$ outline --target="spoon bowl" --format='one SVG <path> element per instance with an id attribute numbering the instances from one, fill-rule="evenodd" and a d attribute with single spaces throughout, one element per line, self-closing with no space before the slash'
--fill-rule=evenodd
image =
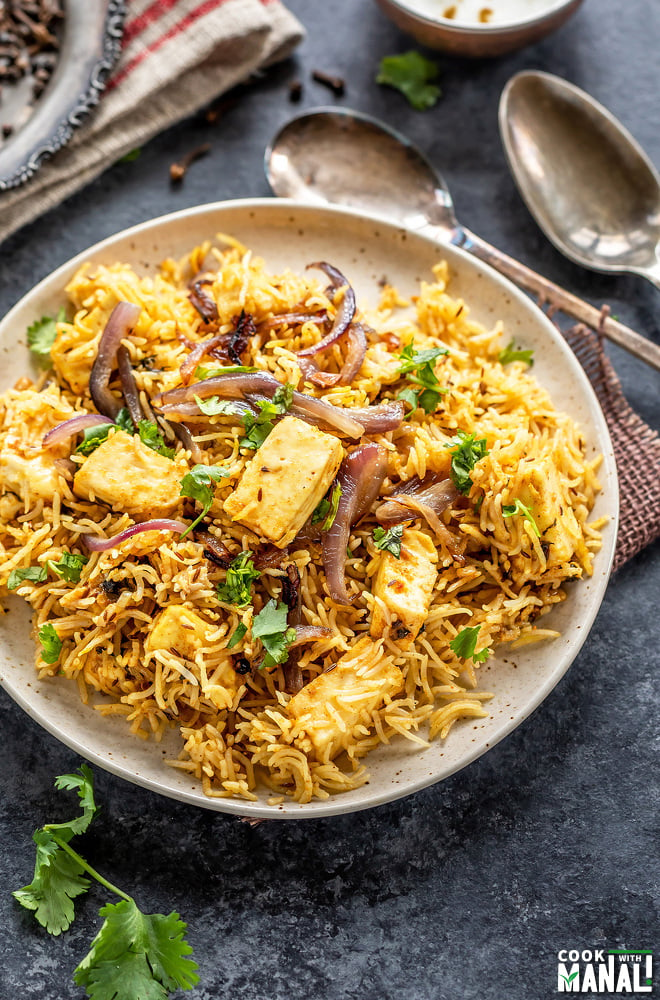
<path id="1" fill-rule="evenodd" d="M 342 108 L 319 108 L 298 115 L 282 127 L 266 150 L 265 171 L 272 189 L 276 195 L 315 205 L 339 205 L 398 223 L 407 229 L 428 235 L 441 244 L 457 246 L 484 261 L 522 288 L 604 335 L 660 371 L 660 348 L 632 330 L 493 247 L 458 222 L 449 190 L 443 177 L 410 141 L 376 119 L 362 113 Z"/>
<path id="2" fill-rule="evenodd" d="M 660 177 L 647 156 L 630 134 L 605 108 L 572 84 L 550 74 L 528 70 L 513 77 L 503 90 L 499 113 L 500 129 L 509 164 L 525 203 L 548 238 L 563 253 L 577 263 L 600 272 L 630 272 L 644 276 L 660 287 Z"/>

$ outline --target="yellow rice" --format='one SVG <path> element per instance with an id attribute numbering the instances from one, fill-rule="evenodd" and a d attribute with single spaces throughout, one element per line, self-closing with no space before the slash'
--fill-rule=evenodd
<path id="1" fill-rule="evenodd" d="M 321 391 L 306 383 L 303 390 L 345 407 L 359 407 L 394 397 L 405 383 L 398 374 L 400 348 L 413 338 L 416 350 L 442 343 L 450 350 L 434 367 L 445 392 L 435 415 L 419 411 L 396 430 L 371 437 L 388 450 L 388 475 L 383 492 L 413 477 L 449 473 L 451 454 L 445 446 L 459 429 L 487 439 L 489 452 L 474 468 L 467 509 L 442 519 L 468 545 L 463 566 L 440 544 L 439 571 L 425 627 L 409 650 L 402 650 L 391 633 L 376 641 L 368 636 L 373 582 L 380 554 L 373 544 L 374 513 L 352 531 L 347 571 L 349 589 L 358 596 L 350 608 L 329 598 L 318 545 L 288 547 L 301 575 L 305 624 L 330 627 L 331 637 L 303 647 L 301 666 L 306 684 L 342 657 L 354 655 L 367 673 L 393 663 L 404 672 L 404 690 L 366 712 L 343 735 L 342 753 L 331 760 L 318 759 L 303 725 L 288 714 L 282 667 L 246 675 L 230 698 L 219 679 L 238 654 L 255 661 L 260 644 L 248 634 L 238 650 L 226 649 L 233 632 L 281 590 L 282 569 L 266 569 L 254 588 L 254 607 L 239 610 L 219 601 L 215 589 L 226 574 L 202 557 L 202 547 L 190 537 L 145 532 L 106 552 L 92 553 L 78 584 L 51 577 L 44 583 L 23 582 L 17 592 L 36 610 L 34 630 L 51 621 L 64 645 L 57 664 L 35 660 L 39 676 L 61 675 L 75 681 L 80 697 L 104 715 L 121 714 L 135 736 L 160 738 L 167 726 L 179 726 L 183 744 L 179 760 L 169 762 L 199 778 L 207 795 L 255 798 L 258 786 L 268 786 L 273 804 L 286 795 L 302 802 L 358 787 L 369 778 L 361 759 L 380 744 L 405 738 L 423 747 L 433 738 L 445 739 L 456 721 L 485 717 L 489 693 L 478 689 L 477 664 L 459 659 L 448 645 L 465 626 L 479 626 L 479 650 L 515 640 L 518 644 L 551 640 L 557 633 L 536 622 L 566 597 L 565 583 L 590 574 L 602 524 L 588 521 L 598 491 L 597 460 L 585 458 L 586 444 L 572 418 L 558 411 L 522 361 L 502 366 L 496 357 L 509 338 L 499 325 L 487 330 L 470 320 L 468 305 L 448 295 L 448 267 L 440 262 L 430 283 L 423 283 L 411 309 L 391 287 L 361 316 L 373 330 L 364 364 L 353 384 Z M 187 293 L 192 276 L 211 267 L 222 332 L 244 308 L 259 323 L 277 313 L 337 308 L 311 273 L 270 275 L 263 262 L 232 240 L 219 249 L 206 243 L 181 261 L 166 260 L 155 276 L 139 276 L 129 265 L 84 265 L 67 286 L 73 320 L 60 323 L 52 354 L 54 371 L 35 386 L 49 397 L 48 417 L 31 413 L 25 401 L 33 384 L 25 378 L 1 399 L 0 465 L 7 450 L 38 461 L 43 433 L 75 411 L 94 411 L 87 384 L 100 337 L 111 310 L 121 299 L 139 304 L 143 311 L 128 346 L 140 388 L 148 396 L 179 384 L 179 369 L 192 343 L 209 336 Z M 123 512 L 75 498 L 64 466 L 52 500 L 32 496 L 28 483 L 19 497 L 4 485 L 0 505 L 0 584 L 5 585 L 13 568 L 44 565 L 64 550 L 86 552 L 81 533 L 114 535 L 134 522 Z M 174 650 L 150 650 L 146 641 L 158 610 L 178 603 L 194 610 L 208 626 L 206 644 L 189 660 Z M 297 386 L 300 375 L 294 352 L 318 340 L 318 326 L 308 322 L 300 328 L 276 327 L 249 363 Z M 251 456 L 240 453 L 241 425 L 213 416 L 197 436 L 207 464 L 226 464 L 236 479 Z M 223 514 L 222 503 L 234 487 L 220 481 L 213 509 L 213 531 L 234 552 L 255 547 L 256 537 Z M 524 517 L 503 517 L 502 506 L 530 496 L 542 538 Z M 341 342 L 328 352 L 325 369 L 338 371 L 343 349 Z M 100 585 L 108 577 L 131 585 L 109 598 Z M 182 500 L 177 517 L 191 517 L 189 501 Z M 437 541 L 425 520 L 415 526 Z M 177 458 L 194 464 L 180 446 Z"/>

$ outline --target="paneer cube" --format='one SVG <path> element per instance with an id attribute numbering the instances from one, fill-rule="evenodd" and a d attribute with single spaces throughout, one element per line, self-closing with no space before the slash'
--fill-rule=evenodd
<path id="1" fill-rule="evenodd" d="M 158 454 L 144 445 L 137 436 L 132 436 L 122 431 L 117 431 L 109 436 L 86 460 L 74 478 L 74 491 L 79 497 L 93 501 L 100 500 L 111 505 L 114 509 L 124 511 L 137 520 L 156 518 L 170 515 L 180 502 L 180 483 L 188 467 Z"/>
<path id="2" fill-rule="evenodd" d="M 357 725 L 370 726 L 372 713 L 403 688 L 404 680 L 401 669 L 382 659 L 379 647 L 365 637 L 338 661 L 332 670 L 317 676 L 290 700 L 288 710 L 290 717 L 300 724 L 313 746 L 317 759 L 322 762 L 328 762 L 353 742 L 353 732 Z"/>
<path id="3" fill-rule="evenodd" d="M 68 454 L 67 444 L 44 450 L 42 446 L 42 440 L 45 434 L 58 424 L 71 417 L 74 411 L 66 399 L 55 390 L 39 392 L 31 389 L 9 393 L 6 400 L 3 424 L 6 430 L 0 449 L 0 487 L 18 494 L 22 498 L 40 498 L 51 501 L 60 484 L 60 472 L 54 462 L 56 458 L 61 458 Z"/>
<path id="4" fill-rule="evenodd" d="M 382 554 L 373 588 L 374 595 L 381 599 L 391 614 L 392 622 L 391 637 L 403 648 L 408 648 L 416 637 L 427 616 L 437 575 L 438 553 L 432 541 L 425 533 L 407 527 L 402 534 L 400 559 L 385 550 Z M 373 609 L 370 632 L 373 637 L 383 636 L 387 624 L 386 614 L 376 602 Z"/>
<path id="5" fill-rule="evenodd" d="M 280 547 L 284 547 L 293 540 L 323 497 L 335 476 L 343 457 L 343 449 L 339 440 L 292 416 L 287 416 L 279 422 L 247 466 L 236 490 L 225 502 L 224 509 L 227 515 Z"/>

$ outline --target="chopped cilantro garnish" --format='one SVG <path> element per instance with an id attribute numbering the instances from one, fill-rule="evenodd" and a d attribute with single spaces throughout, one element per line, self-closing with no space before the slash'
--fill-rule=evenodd
<path id="1" fill-rule="evenodd" d="M 332 526 L 336 517 L 339 503 L 342 493 L 342 488 L 340 483 L 336 482 L 333 487 L 329 500 L 327 497 L 321 500 L 312 514 L 311 523 L 316 524 L 323 520 L 320 531 L 328 531 Z"/>
<path id="2" fill-rule="evenodd" d="M 400 391 L 397 397 L 409 403 L 412 414 L 419 406 L 428 414 L 435 412 L 438 406 L 442 394 L 448 390 L 441 387 L 433 366 L 438 357 L 448 354 L 448 350 L 444 348 L 435 348 L 415 351 L 411 340 L 406 346 L 399 356 L 402 362 L 397 372 L 402 375 L 408 375 L 408 380 L 421 388 L 415 389 L 408 387 Z"/>
<path id="3" fill-rule="evenodd" d="M 107 440 L 109 433 L 113 428 L 119 428 L 129 434 L 134 434 L 134 427 L 129 413 L 126 407 L 122 407 L 117 415 L 115 423 L 109 422 L 84 429 L 82 441 L 77 448 L 76 451 L 86 456 L 90 454 L 100 446 L 103 442 Z"/>
<path id="4" fill-rule="evenodd" d="M 197 464 L 191 471 L 182 478 L 180 496 L 187 497 L 195 500 L 201 504 L 203 508 L 199 515 L 179 537 L 183 537 L 187 534 L 206 516 L 213 502 L 214 494 L 214 488 L 213 483 L 229 476 L 229 470 L 216 466 L 207 466 Z"/>
<path id="5" fill-rule="evenodd" d="M 287 412 L 291 405 L 293 394 L 293 386 L 286 384 L 277 389 L 272 400 L 263 400 L 258 402 L 259 414 L 245 413 L 242 418 L 245 431 L 245 435 L 240 442 L 240 448 L 258 450 L 275 427 L 273 420 Z"/>
<path id="6" fill-rule="evenodd" d="M 401 544 L 403 529 L 403 525 L 395 525 L 386 530 L 381 527 L 376 527 L 373 532 L 373 538 L 376 548 L 390 552 L 395 558 L 399 559 L 401 554 Z"/>
<path id="7" fill-rule="evenodd" d="M 218 376 L 223 374 L 256 372 L 258 369 L 250 366 L 236 365 L 230 365 L 228 366 L 216 366 L 212 367 L 198 366 L 195 371 L 195 377 L 201 380 Z"/>
<path id="8" fill-rule="evenodd" d="M 426 110 L 434 106 L 441 95 L 441 88 L 435 83 L 440 73 L 436 63 L 426 58 L 416 50 L 411 50 L 406 53 L 384 57 L 381 61 L 376 79 L 377 83 L 390 86 L 398 90 L 404 95 L 415 110 Z"/>
<path id="9" fill-rule="evenodd" d="M 521 361 L 530 366 L 533 365 L 533 349 L 524 350 L 515 348 L 513 338 L 506 348 L 502 349 L 498 355 L 498 361 L 503 365 L 516 361 Z"/>
<path id="10" fill-rule="evenodd" d="M 516 498 L 512 505 L 502 505 L 502 513 L 505 518 L 520 514 L 531 526 L 534 533 L 537 537 L 542 537 L 530 508 Z"/>
<path id="11" fill-rule="evenodd" d="M 477 462 L 488 454 L 486 438 L 477 439 L 474 433 L 469 435 L 459 429 L 456 436 L 444 446 L 452 449 L 451 477 L 458 490 L 464 494 L 468 494 L 473 483 L 470 474 Z"/>
<path id="12" fill-rule="evenodd" d="M 145 419 L 141 419 L 138 424 L 138 431 L 140 439 L 146 446 L 164 457 L 172 459 L 176 449 L 166 446 L 163 435 L 158 426 L 155 422 Z"/>
<path id="13" fill-rule="evenodd" d="M 128 410 L 126 407 L 122 407 L 119 411 L 115 419 L 116 425 L 122 430 L 129 434 L 134 434 L 134 427 L 132 419 Z"/>
<path id="14" fill-rule="evenodd" d="M 88 557 L 80 554 L 64 551 L 59 561 L 49 560 L 47 562 L 48 567 L 67 582 L 78 583 L 80 580 L 83 567 L 89 561 Z"/>
<path id="15" fill-rule="evenodd" d="M 47 572 L 46 567 L 32 566 L 12 570 L 8 578 L 7 585 L 7 590 L 12 591 L 18 588 L 22 582 L 26 581 L 35 582 L 44 582 L 47 578 Z"/>
<path id="16" fill-rule="evenodd" d="M 218 598 L 224 602 L 239 607 L 244 607 L 251 603 L 251 583 L 260 577 L 260 573 L 254 568 L 253 555 L 251 551 L 247 550 L 240 553 L 234 559 L 227 570 L 225 582 L 218 585 L 217 590 Z"/>
<path id="17" fill-rule="evenodd" d="M 247 632 L 247 627 L 244 623 L 239 623 L 227 644 L 227 648 L 230 649 L 234 648 L 243 638 Z"/>
<path id="18" fill-rule="evenodd" d="M 252 636 L 260 639 L 266 651 L 266 655 L 261 665 L 264 668 L 270 667 L 276 664 L 286 662 L 289 647 L 296 637 L 296 629 L 287 627 L 287 619 L 288 609 L 286 605 L 271 599 L 265 606 L 260 613 L 253 618 L 252 625 Z"/>
<path id="19" fill-rule="evenodd" d="M 195 394 L 194 399 L 201 412 L 208 416 L 219 415 L 231 415 L 242 416 L 244 411 L 235 401 L 222 399 L 218 396 L 213 396 L 203 399 Z"/>
<path id="20" fill-rule="evenodd" d="M 59 637 L 55 628 L 52 623 L 46 623 L 39 629 L 39 638 L 42 648 L 41 657 L 46 664 L 54 664 L 59 658 L 63 643 Z"/>
<path id="21" fill-rule="evenodd" d="M 39 366 L 47 368 L 51 362 L 51 349 L 57 334 L 56 324 L 65 321 L 65 310 L 61 307 L 56 317 L 43 317 L 29 326 L 27 330 L 27 338 L 28 346 Z"/>
<path id="22" fill-rule="evenodd" d="M 491 653 L 490 649 L 486 648 L 477 653 L 475 651 L 481 626 L 463 628 L 449 644 L 451 650 L 459 657 L 463 659 L 471 659 L 475 662 L 481 663 L 486 661 Z"/>

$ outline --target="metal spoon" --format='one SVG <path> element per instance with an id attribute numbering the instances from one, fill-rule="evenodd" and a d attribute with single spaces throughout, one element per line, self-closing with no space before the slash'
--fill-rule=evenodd
<path id="1" fill-rule="evenodd" d="M 562 253 L 581 265 L 602 272 L 630 272 L 644 276 L 660 289 L 660 177 L 647 156 L 623 126 L 590 96 L 561 78 L 540 71 L 520 72 L 508 82 L 501 97 L 499 115 L 501 135 L 509 163 L 524 201 L 546 235 Z"/>
<path id="2" fill-rule="evenodd" d="M 265 154 L 265 173 L 275 194 L 314 204 L 338 204 L 348 206 L 398 222 L 410 229 L 426 233 L 442 243 L 461 247 L 478 257 L 542 300 L 551 302 L 568 315 L 592 327 L 660 371 L 660 347 L 513 259 L 491 246 L 461 225 L 456 218 L 450 193 L 443 178 L 410 141 L 370 116 L 346 109 L 320 108 L 293 118 L 277 133 Z"/>

